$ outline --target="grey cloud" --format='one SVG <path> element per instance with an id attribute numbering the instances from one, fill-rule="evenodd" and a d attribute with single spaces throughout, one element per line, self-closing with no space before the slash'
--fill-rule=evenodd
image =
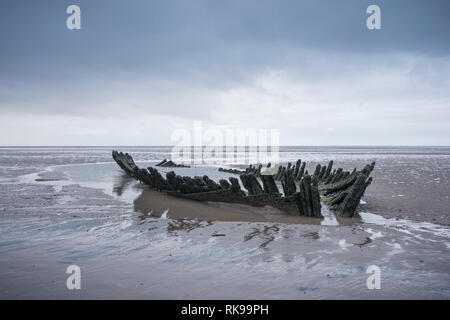
<path id="1" fill-rule="evenodd" d="M 290 144 L 303 143 L 326 144 L 339 139 L 349 144 L 359 144 L 362 134 L 370 134 L 372 143 L 384 144 L 393 141 L 407 143 L 406 132 L 410 133 L 419 141 L 442 143 L 450 140 L 450 133 L 442 124 L 450 120 L 450 20 L 447 16 L 450 8 L 449 1 L 385 1 L 351 0 L 347 1 L 247 0 L 220 1 L 216 0 L 168 1 L 77 1 L 82 10 L 82 31 L 68 31 L 65 26 L 65 8 L 74 1 L 7 1 L 0 2 L 0 110 L 6 119 L 26 119 L 28 125 L 39 131 L 39 122 L 47 126 L 39 144 L 51 143 L 53 134 L 48 125 L 53 121 L 67 121 L 76 118 L 70 132 L 85 131 L 97 137 L 96 143 L 110 144 L 122 137 L 112 133 L 112 128 L 126 118 L 130 123 L 138 123 L 135 133 L 129 133 L 130 144 L 140 136 L 147 142 L 153 135 L 155 144 L 167 144 L 171 126 L 188 125 L 194 118 L 220 125 L 246 125 L 251 122 L 257 127 L 282 127 L 285 138 Z M 378 4 L 382 11 L 382 30 L 370 31 L 365 27 L 365 10 L 369 4 Z M 325 129 L 316 140 L 303 140 L 298 137 L 299 128 L 315 128 Z M 9 124 L 7 129 L 17 132 L 17 144 L 34 136 L 20 136 L 20 129 Z M 148 129 L 142 121 L 153 118 L 166 122 Z M 75 134 L 65 139 L 83 144 L 85 137 Z M 92 124 L 99 118 L 109 119 L 97 128 Z M 377 132 L 382 125 L 392 129 Z M 386 132 L 403 138 L 392 139 Z M 32 122 L 33 115 L 41 120 Z"/>

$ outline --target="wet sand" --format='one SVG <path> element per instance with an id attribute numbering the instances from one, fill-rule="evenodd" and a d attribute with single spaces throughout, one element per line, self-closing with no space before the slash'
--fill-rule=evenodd
<path id="1" fill-rule="evenodd" d="M 18 299 L 54 298 L 59 299 L 287 299 L 450 299 L 450 285 L 448 249 L 440 236 L 419 232 L 411 234 L 404 230 L 373 225 L 347 227 L 273 223 L 223 222 L 210 222 L 187 219 L 164 219 L 132 215 L 104 219 L 88 217 L 73 217 L 68 225 L 66 219 L 51 221 L 43 218 L 14 229 L 16 233 L 28 230 L 27 245 L 3 242 L 0 260 L 0 297 Z M 65 269 L 70 264 L 80 265 L 82 272 L 82 290 L 67 290 Z M 381 268 L 381 290 L 367 290 L 367 267 L 374 264 Z M 30 228 L 33 224 L 41 230 L 30 233 Z"/>
<path id="2" fill-rule="evenodd" d="M 364 210 L 390 217 L 406 218 L 417 221 L 428 221 L 445 225 L 450 226 L 450 167 L 443 163 L 435 163 L 431 160 L 424 160 L 419 163 L 403 163 L 395 165 L 391 168 L 381 165 L 375 168 L 373 175 L 373 182 L 364 197 L 367 204 L 362 206 Z"/>
<path id="3" fill-rule="evenodd" d="M 0 167 L 0 298 L 13 299 L 86 299 L 302 299 L 450 299 L 450 230 L 445 224 L 449 221 L 445 193 L 448 189 L 450 155 L 421 156 L 372 153 L 338 157 L 338 164 L 346 168 L 359 167 L 370 159 L 377 158 L 373 181 L 364 199 L 367 203 L 360 206 L 362 220 L 334 221 L 328 217 L 327 226 L 319 219 L 305 219 L 287 215 L 271 207 L 261 208 L 222 203 L 203 203 L 175 197 L 149 190 L 125 175 L 110 161 L 110 148 L 95 150 L 57 150 L 50 154 L 37 150 L 15 150 L 3 153 Z M 82 290 L 68 290 L 65 286 L 67 265 L 78 264 L 82 271 Z M 369 290 L 366 285 L 367 267 L 375 264 L 381 268 L 381 290 Z M 291 157 L 310 160 L 313 168 L 315 159 L 325 164 L 329 156 L 322 153 L 295 154 Z M 154 153 L 153 149 L 138 149 L 136 158 L 143 160 L 164 158 L 165 154 Z"/>

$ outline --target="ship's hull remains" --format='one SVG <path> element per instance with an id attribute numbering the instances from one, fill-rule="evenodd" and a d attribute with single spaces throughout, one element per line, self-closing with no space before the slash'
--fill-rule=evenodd
<path id="1" fill-rule="evenodd" d="M 375 164 L 367 165 L 362 171 L 345 172 L 340 168 L 332 172 L 333 161 L 323 168 L 319 164 L 311 177 L 305 169 L 305 163 L 298 160 L 295 165 L 280 166 L 274 175 L 261 173 L 262 165 L 255 167 L 251 166 L 239 175 L 240 180 L 246 191 L 242 190 L 238 179 L 233 177 L 215 182 L 207 176 L 201 176 L 192 177 L 176 175 L 173 171 L 167 172 L 164 178 L 154 167 L 139 168 L 129 154 L 116 151 L 112 151 L 112 157 L 125 172 L 153 189 L 175 196 L 198 201 L 238 203 L 259 207 L 268 205 L 282 210 L 290 214 L 304 216 L 321 218 L 321 200 L 340 217 L 354 217 L 357 213 L 356 209 L 367 187 L 371 181 L 370 174 Z M 283 195 L 279 192 L 276 180 L 280 181 L 283 189 Z"/>

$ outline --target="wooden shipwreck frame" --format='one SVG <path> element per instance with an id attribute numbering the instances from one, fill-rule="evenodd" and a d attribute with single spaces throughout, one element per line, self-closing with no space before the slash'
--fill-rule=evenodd
<path id="1" fill-rule="evenodd" d="M 372 181 L 370 175 L 375 165 L 375 161 L 367 165 L 361 170 L 345 171 L 341 168 L 333 169 L 333 160 L 326 166 L 317 165 L 312 176 L 305 169 L 306 163 L 299 160 L 293 165 L 289 162 L 287 166 L 279 166 L 275 173 L 265 173 L 271 170 L 263 170 L 263 166 L 250 166 L 244 170 L 218 168 L 220 171 L 237 174 L 246 190 L 242 190 L 238 179 L 234 177 L 227 179 L 221 179 L 218 183 L 212 180 L 207 175 L 193 177 L 176 175 L 174 171 L 167 172 L 164 178 L 157 169 L 152 167 L 141 168 L 136 165 L 132 157 L 127 153 L 118 152 L 114 150 L 111 155 L 115 161 L 126 173 L 155 190 L 167 193 L 174 196 L 200 201 L 223 202 L 245 204 L 257 207 L 269 205 L 293 215 L 322 218 L 321 203 L 323 203 L 339 217 L 354 217 L 358 215 L 356 210 L 365 191 Z M 186 167 L 172 162 L 165 166 L 163 165 L 169 161 L 163 161 L 157 165 L 165 167 Z M 276 181 L 281 182 L 283 194 L 279 191 Z M 270 162 L 265 168 L 271 168 Z"/>

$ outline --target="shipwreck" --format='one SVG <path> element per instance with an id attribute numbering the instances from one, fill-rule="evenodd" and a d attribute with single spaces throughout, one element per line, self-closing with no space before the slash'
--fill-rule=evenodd
<path id="1" fill-rule="evenodd" d="M 285 166 L 280 165 L 277 170 L 272 170 L 270 162 L 264 169 L 261 164 L 256 167 L 251 165 L 244 170 L 219 168 L 218 170 L 238 175 L 244 189 L 242 189 L 238 179 L 233 177 L 215 182 L 205 175 L 192 177 L 178 175 L 173 171 L 167 172 L 164 177 L 155 167 L 141 168 L 136 165 L 131 155 L 114 150 L 111 155 L 121 169 L 134 178 L 147 185 L 152 189 L 175 196 L 198 201 L 221 202 L 245 204 L 256 207 L 271 206 L 293 215 L 322 218 L 321 209 L 323 203 L 339 217 L 358 217 L 357 208 L 366 189 L 372 181 L 370 175 L 374 168 L 375 162 L 368 164 L 361 170 L 345 171 L 341 168 L 333 169 L 333 160 L 325 166 L 317 165 L 313 174 L 311 176 L 306 169 L 306 163 L 299 160 L 294 164 L 289 163 Z M 155 166 L 172 167 L 188 167 L 164 160 Z M 277 182 L 281 184 L 282 192 L 280 192 Z"/>

